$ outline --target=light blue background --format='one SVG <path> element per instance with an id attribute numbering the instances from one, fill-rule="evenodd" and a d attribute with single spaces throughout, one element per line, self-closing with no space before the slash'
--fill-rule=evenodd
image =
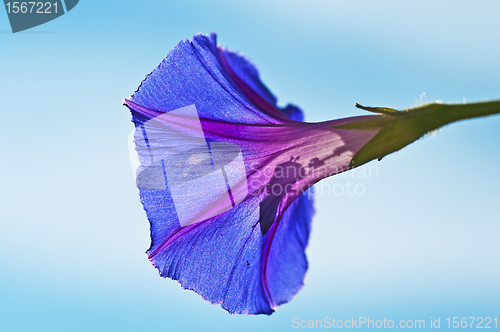
<path id="1" fill-rule="evenodd" d="M 182 38 L 191 38 L 195 33 L 217 31 L 220 44 L 242 52 L 257 63 L 264 81 L 278 97 L 281 105 L 291 102 L 303 107 L 310 122 L 364 114 L 353 103 L 400 108 L 412 107 L 424 101 L 441 100 L 445 102 L 478 101 L 500 99 L 500 1 L 392 1 L 350 0 L 275 1 L 100 1 L 82 0 L 72 11 L 58 19 L 25 32 L 11 34 L 6 12 L 0 9 L 0 331 L 290 331 L 293 317 L 318 320 L 327 316 L 342 320 L 363 316 L 373 319 L 426 319 L 440 317 L 443 330 L 447 316 L 500 316 L 500 173 L 500 116 L 462 122 L 445 128 L 382 160 L 368 165 L 378 167 L 378 177 L 364 178 L 356 171 L 322 181 L 330 185 L 363 184 L 365 195 L 319 195 L 308 252 L 310 267 L 303 291 L 271 316 L 233 316 L 190 291 L 183 291 L 176 282 L 160 278 L 143 253 L 149 246 L 149 226 L 135 187 L 128 158 L 127 137 L 132 129 L 129 112 L 120 103 Z"/>

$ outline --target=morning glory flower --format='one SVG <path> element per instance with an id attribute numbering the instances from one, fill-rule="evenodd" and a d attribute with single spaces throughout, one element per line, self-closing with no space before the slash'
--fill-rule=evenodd
<path id="1" fill-rule="evenodd" d="M 446 105 L 433 104 L 401 112 L 387 108 L 373 108 L 358 106 L 375 114 L 317 123 L 303 123 L 303 112 L 296 106 L 278 107 L 276 98 L 260 80 L 256 67 L 242 55 L 217 46 L 215 34 L 204 35 L 198 34 L 190 41 L 183 39 L 146 78 L 136 92 L 123 102 L 131 110 L 134 126 L 132 154 L 136 157 L 136 182 L 151 228 L 151 246 L 147 252 L 149 259 L 162 276 L 177 280 L 183 288 L 193 290 L 212 303 L 218 303 L 230 313 L 270 314 L 280 305 L 289 301 L 301 289 L 308 265 L 305 253 L 314 209 L 311 188 L 318 181 L 398 150 L 430 131 L 459 119 L 498 113 L 498 103 L 482 104 L 471 111 L 469 104 L 463 106 L 461 113 L 448 109 Z"/>

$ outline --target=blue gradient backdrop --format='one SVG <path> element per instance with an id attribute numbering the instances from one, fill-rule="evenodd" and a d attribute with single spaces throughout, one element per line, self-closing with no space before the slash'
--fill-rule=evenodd
<path id="1" fill-rule="evenodd" d="M 366 178 L 358 170 L 323 181 L 343 195 L 320 194 L 308 252 L 310 266 L 304 290 L 270 317 L 232 316 L 170 280 L 160 279 L 144 253 L 149 245 L 149 226 L 132 179 L 126 140 L 133 127 L 127 109 L 120 104 L 179 41 L 199 32 L 217 31 L 220 44 L 243 52 L 259 66 L 263 80 L 279 98 L 280 105 L 293 102 L 304 109 L 310 122 L 362 114 L 353 103 L 404 108 L 435 100 L 454 102 L 500 99 L 500 3 L 496 1 L 393 1 L 324 1 L 176 1 L 81 1 L 71 12 L 47 24 L 12 35 L 5 10 L 0 10 L 0 99 L 1 105 L 0 160 L 0 331 L 292 331 L 292 318 L 309 319 L 365 317 L 372 319 L 426 319 L 441 317 L 442 330 L 448 316 L 500 317 L 500 173 L 500 115 L 451 125 L 378 162 L 368 164 L 379 171 Z M 346 194 L 349 183 L 364 189 L 364 195 Z"/>

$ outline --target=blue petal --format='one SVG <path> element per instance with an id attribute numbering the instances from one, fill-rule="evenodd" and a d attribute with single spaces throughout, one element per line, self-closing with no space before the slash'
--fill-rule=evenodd
<path id="1" fill-rule="evenodd" d="M 168 225 L 176 223 L 167 217 L 160 222 L 164 227 L 154 226 L 154 239 L 162 240 L 161 243 L 154 243 L 148 253 L 152 262 L 158 269 L 161 276 L 170 278 L 179 281 L 184 288 L 193 290 L 212 303 L 221 303 L 223 307 L 231 313 L 238 313 L 257 314 L 264 313 L 269 314 L 273 311 L 264 289 L 262 281 L 262 250 L 264 239 L 257 224 L 258 218 L 258 197 L 239 205 L 235 208 L 204 222 L 187 226 L 172 233 Z M 163 209 L 156 206 L 152 209 Z M 164 233 L 159 231 L 163 227 Z M 149 200 L 143 198 L 143 202 Z M 165 235 L 171 233 L 170 237 Z"/>
<path id="2" fill-rule="evenodd" d="M 309 237 L 311 226 L 312 217 L 314 213 L 313 201 L 312 196 L 314 188 L 310 188 L 296 199 L 287 209 L 277 227 L 272 243 L 267 261 L 266 279 L 268 280 L 268 290 L 275 306 L 288 302 L 302 288 L 304 279 L 308 266 L 307 258 L 305 252 Z"/>
<path id="3" fill-rule="evenodd" d="M 223 51 L 230 66 L 233 71 L 251 88 L 268 102 L 273 105 L 276 105 L 277 99 L 260 80 L 259 73 L 255 65 L 248 59 L 241 54 L 236 52 L 231 51 L 224 48 Z"/>
<path id="4" fill-rule="evenodd" d="M 277 107 L 277 99 L 267 87 L 263 83 L 260 79 L 260 76 L 257 67 L 247 58 L 243 54 L 223 48 L 222 51 L 225 55 L 229 65 L 236 75 L 258 94 L 269 103 L 274 106 Z M 288 104 L 285 108 L 277 108 L 282 112 L 291 119 L 297 121 L 304 121 L 304 115 L 301 109 L 293 105 Z"/>
<path id="5" fill-rule="evenodd" d="M 289 104 L 283 109 L 280 110 L 291 119 L 297 121 L 301 121 L 301 122 L 305 121 L 303 111 L 299 108 L 293 105 Z"/>
<path id="6" fill-rule="evenodd" d="M 179 281 L 184 288 L 195 291 L 212 303 L 221 303 L 223 308 L 232 313 L 261 314 L 270 314 L 277 306 L 290 300 L 302 287 L 307 265 L 306 257 L 304 251 L 308 241 L 313 210 L 312 201 L 306 193 L 302 195 L 289 207 L 276 229 L 263 236 L 258 222 L 259 214 L 257 197 L 241 204 L 225 213 L 204 222 L 180 228 L 167 190 L 157 190 L 141 189 L 141 199 L 151 223 L 152 246 L 148 251 L 150 259 L 161 275 Z M 269 244 L 270 250 L 265 250 Z"/>
<path id="7" fill-rule="evenodd" d="M 244 98 L 232 86 L 223 74 L 217 55 L 213 53 L 211 45 L 207 40 L 203 43 L 198 42 L 199 38 L 190 42 L 186 40 L 180 42 L 160 64 L 160 65 L 147 76 L 138 89 L 129 99 L 135 103 L 148 109 L 164 113 L 190 105 L 195 104 L 197 108 L 200 118 L 203 118 L 234 123 L 260 124 L 281 123 L 277 119 L 257 109 Z"/>

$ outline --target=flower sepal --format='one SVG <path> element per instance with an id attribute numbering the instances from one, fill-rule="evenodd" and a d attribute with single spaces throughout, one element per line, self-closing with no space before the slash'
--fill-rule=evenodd
<path id="1" fill-rule="evenodd" d="M 496 114 L 500 113 L 500 101 L 493 101 L 489 102 L 484 102 L 464 104 L 452 104 L 432 103 L 400 111 L 391 108 L 383 107 L 367 107 L 357 104 L 356 107 L 381 115 L 373 120 L 373 117 L 364 121 L 355 122 L 333 127 L 339 129 L 368 130 L 380 129 L 379 133 L 366 144 L 355 154 L 350 163 L 349 167 L 356 167 L 375 159 L 380 160 L 387 155 L 397 151 L 417 140 L 426 134 L 446 125 L 457 121 Z"/>

